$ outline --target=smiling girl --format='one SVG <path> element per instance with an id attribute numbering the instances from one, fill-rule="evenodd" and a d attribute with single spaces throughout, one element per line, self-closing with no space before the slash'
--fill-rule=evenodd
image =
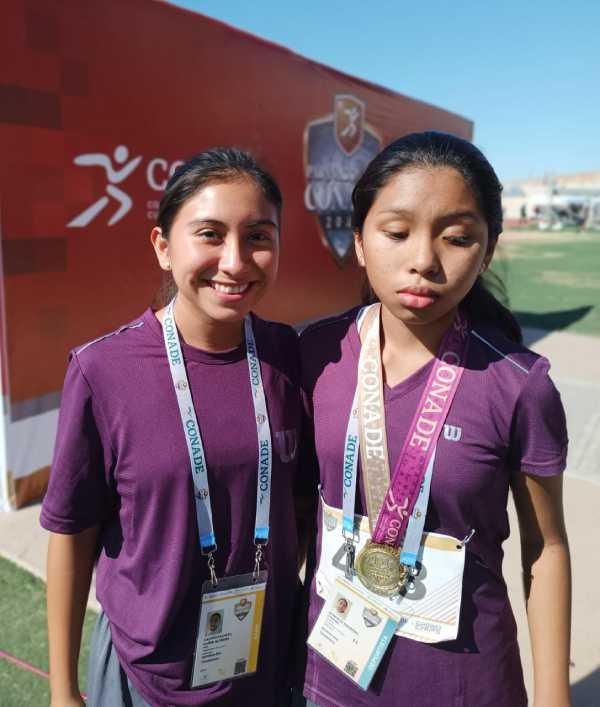
<path id="1" fill-rule="evenodd" d="M 278 705 L 286 693 L 291 619 L 297 580 L 297 546 L 293 496 L 300 420 L 296 335 L 290 327 L 261 320 L 251 312 L 273 284 L 278 270 L 281 194 L 274 180 L 245 153 L 232 149 L 215 149 L 200 154 L 179 168 L 167 184 L 151 239 L 160 267 L 172 275 L 176 296 L 163 310 L 148 310 L 131 323 L 72 352 L 63 393 L 55 455 L 41 522 L 51 532 L 48 556 L 48 604 L 52 705 L 81 705 L 76 670 L 82 622 L 94 562 L 97 570 L 97 595 L 102 608 L 92 641 L 88 685 L 88 704 L 96 706 L 144 705 L 238 705 L 250 694 L 262 705 Z M 232 665 L 221 661 L 220 645 L 253 619 L 254 579 L 264 581 L 268 569 L 257 673 L 234 681 L 226 679 L 197 686 L 193 664 L 195 652 L 201 653 L 209 671 L 231 678 Z M 198 642 L 198 635 L 212 625 L 207 617 L 199 621 L 205 580 L 211 579 L 211 589 L 227 586 L 250 572 L 238 593 L 242 598 L 226 605 L 212 604 L 211 615 L 224 618 L 217 637 Z M 246 672 L 243 650 L 236 657 L 235 674 Z"/>
<path id="2" fill-rule="evenodd" d="M 334 657 L 319 623 L 310 640 L 304 694 L 320 707 L 392 705 L 490 707 L 521 707 L 527 703 L 517 642 L 516 627 L 502 573 L 502 543 L 508 537 L 507 497 L 512 488 L 520 525 L 525 590 L 534 660 L 535 706 L 569 707 L 570 562 L 562 510 L 561 486 L 568 442 L 561 400 L 548 375 L 549 362 L 523 347 L 517 321 L 485 288 L 480 277 L 490 264 L 502 225 L 501 186 L 490 164 L 472 143 L 441 133 L 421 133 L 399 138 L 374 159 L 356 185 L 353 196 L 356 254 L 368 278 L 374 304 L 308 327 L 301 339 L 304 384 L 311 400 L 322 494 L 308 621 L 313 628 L 321 614 L 337 642 Z M 382 606 L 394 615 L 394 634 L 373 676 L 375 657 L 363 669 L 361 648 L 377 628 L 367 617 L 377 615 Z M 343 577 L 354 593 L 355 619 L 350 608 L 345 621 L 355 631 L 352 656 L 343 654 L 344 629 L 328 617 L 330 601 Z"/>

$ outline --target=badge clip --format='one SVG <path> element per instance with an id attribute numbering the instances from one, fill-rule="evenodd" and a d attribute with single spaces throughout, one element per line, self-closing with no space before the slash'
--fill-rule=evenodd
<path id="1" fill-rule="evenodd" d="M 214 588 L 217 586 L 218 582 L 217 576 L 215 570 L 215 563 L 212 551 L 208 553 L 208 557 L 207 562 L 210 573 L 210 580 Z"/>
<path id="2" fill-rule="evenodd" d="M 356 553 L 354 544 L 352 540 L 346 537 L 345 554 L 346 558 L 345 573 L 345 577 L 350 580 L 352 580 L 355 573 L 354 567 L 355 551 Z"/>
<path id="3" fill-rule="evenodd" d="M 477 530 L 473 527 L 470 531 L 460 543 L 459 546 L 461 548 L 465 546 L 470 542 L 476 531 Z"/>
<path id="4" fill-rule="evenodd" d="M 256 543 L 256 549 L 254 566 L 253 575 L 253 579 L 255 582 L 258 581 L 260 575 L 261 569 L 260 567 L 263 554 L 263 545 Z"/>

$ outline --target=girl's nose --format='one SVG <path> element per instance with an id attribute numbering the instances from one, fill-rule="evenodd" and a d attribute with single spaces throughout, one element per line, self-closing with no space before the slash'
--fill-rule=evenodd
<path id="1" fill-rule="evenodd" d="M 245 268 L 245 255 L 243 245 L 238 237 L 232 236 L 225 239 L 220 261 L 220 269 L 224 272 L 233 274 L 238 273 Z"/>
<path id="2" fill-rule="evenodd" d="M 428 234 L 418 235 L 415 234 L 413 242 L 413 249 L 411 254 L 410 271 L 423 276 L 426 275 L 436 274 L 439 270 L 439 260 L 436 253 L 432 237 Z"/>

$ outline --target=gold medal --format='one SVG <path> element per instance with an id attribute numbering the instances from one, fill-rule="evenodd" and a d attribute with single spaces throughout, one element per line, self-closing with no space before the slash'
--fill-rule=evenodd
<path id="1" fill-rule="evenodd" d="M 391 596 L 399 592 L 409 579 L 409 569 L 399 562 L 399 549 L 386 545 L 373 543 L 370 540 L 356 557 L 356 571 L 361 582 L 370 591 L 381 596 Z"/>

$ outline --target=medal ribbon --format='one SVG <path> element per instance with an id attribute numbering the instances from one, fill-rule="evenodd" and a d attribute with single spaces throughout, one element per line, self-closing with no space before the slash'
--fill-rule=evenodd
<path id="1" fill-rule="evenodd" d="M 343 533 L 351 545 L 354 538 L 354 517 L 359 449 L 364 476 L 369 520 L 372 536 L 374 532 L 374 519 L 378 517 L 383 504 L 375 505 L 377 498 L 386 499 L 389 483 L 389 467 L 383 398 L 383 375 L 381 371 L 381 357 L 379 351 L 379 305 L 375 304 L 361 310 L 357 318 L 357 328 L 360 335 L 361 325 L 367 330 L 359 361 L 358 382 L 354 397 L 346 434 L 343 469 Z M 420 484 L 407 526 L 400 559 L 402 564 L 415 566 L 426 517 L 435 456 L 435 445 L 451 403 L 451 397 L 447 402 L 445 413 L 437 422 L 437 433 L 430 443 L 431 453 L 424 458 L 427 463 L 424 476 Z M 376 383 L 371 380 L 367 381 L 368 387 L 363 400 L 371 405 L 370 420 L 380 427 L 380 434 L 364 435 L 365 425 L 360 425 L 359 414 L 361 395 L 361 376 L 363 372 L 375 374 L 382 379 Z M 466 355 L 467 327 L 464 319 L 461 315 L 453 324 L 453 337 L 458 343 L 457 350 L 461 351 L 460 362 L 464 363 Z M 418 409 L 423 409 L 435 370 L 430 377 Z M 445 340 L 440 348 L 439 359 L 445 351 L 451 350 Z M 373 450 L 364 453 L 370 441 L 378 442 Z M 454 382 L 453 396 L 459 381 L 459 376 Z M 402 457 L 401 453 L 395 472 L 398 472 Z M 366 345 L 369 338 L 371 343 L 369 350 Z M 417 414 L 411 428 L 416 426 Z M 374 489 L 373 479 L 379 486 Z M 461 367 L 458 375 L 463 375 Z"/>
<path id="2" fill-rule="evenodd" d="M 389 460 L 385 422 L 383 383 L 383 374 L 380 349 L 380 304 L 375 304 L 365 318 L 364 326 L 365 334 L 359 357 L 357 386 L 358 404 L 358 422 L 360 438 L 360 454 L 370 530 L 373 537 L 377 519 L 386 497 L 390 482 Z"/>
<path id="3" fill-rule="evenodd" d="M 165 309 L 162 324 L 163 334 L 172 379 L 176 395 L 191 466 L 200 543 L 203 554 L 209 554 L 217 548 L 214 530 L 206 461 L 200 430 L 191 394 L 179 337 L 174 316 L 174 298 Z M 269 520 L 272 466 L 272 449 L 270 427 L 256 343 L 252 328 L 251 318 L 248 314 L 244 321 L 246 350 L 258 438 L 258 468 L 256 514 L 254 538 L 256 544 L 267 544 L 269 535 Z"/>
<path id="4" fill-rule="evenodd" d="M 460 311 L 443 339 L 425 388 L 413 419 L 380 508 L 370 505 L 368 510 L 370 518 L 373 511 L 378 520 L 372 533 L 372 542 L 398 547 L 405 534 L 422 486 L 425 492 L 426 473 L 429 469 L 428 485 L 433 467 L 432 460 L 437 442 L 462 376 L 467 349 L 468 326 Z M 379 338 L 380 306 L 366 333 L 359 363 L 359 422 L 361 434 L 361 460 L 368 500 L 380 497 L 384 473 L 389 475 L 383 396 L 383 379 Z M 372 371 L 380 380 L 377 388 L 369 375 L 369 361 L 374 351 L 378 354 L 379 366 Z"/>
<path id="5" fill-rule="evenodd" d="M 355 392 L 346 432 L 343 465 L 343 534 L 348 533 L 351 540 L 354 536 L 354 513 L 356 505 L 356 484 L 359 454 L 359 389 L 357 385 Z M 375 313 L 372 305 L 361 309 L 357 317 L 356 323 L 359 333 L 362 323 L 366 320 L 368 325 Z"/>

